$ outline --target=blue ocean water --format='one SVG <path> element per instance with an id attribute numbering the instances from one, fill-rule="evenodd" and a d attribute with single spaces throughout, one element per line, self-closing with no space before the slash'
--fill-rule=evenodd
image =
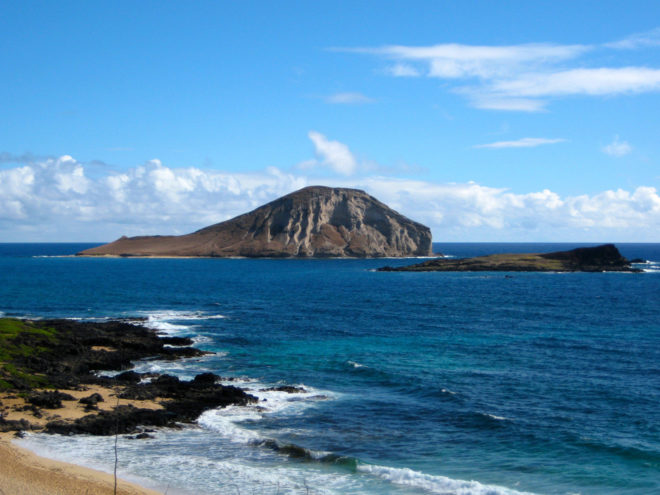
<path id="1" fill-rule="evenodd" d="M 160 432 L 156 439 L 143 441 L 120 439 L 120 473 L 171 494 L 279 493 L 368 494 L 660 494 L 660 244 L 618 244 L 624 256 L 649 260 L 641 274 L 609 273 L 383 273 L 374 271 L 378 266 L 408 264 L 411 260 L 134 259 L 97 259 L 65 257 L 91 244 L 0 244 L 0 312 L 9 316 L 87 318 L 146 317 L 148 325 L 168 333 L 193 336 L 199 347 L 217 352 L 209 357 L 172 363 L 152 361 L 137 363 L 140 370 L 168 371 L 185 378 L 202 371 L 214 371 L 262 398 L 258 407 L 225 409 L 204 413 L 197 428 Z M 22 442 L 41 453 L 110 470 L 115 459 L 112 444 L 106 438 L 33 435 Z M 458 257 L 504 252 L 542 252 L 574 248 L 579 244 L 440 244 L 434 244 L 435 251 Z M 273 385 L 298 385 L 308 390 L 301 395 L 262 390 Z"/>

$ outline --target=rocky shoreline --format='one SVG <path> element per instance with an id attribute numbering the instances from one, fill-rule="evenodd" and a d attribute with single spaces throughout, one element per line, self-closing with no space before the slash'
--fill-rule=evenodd
<path id="1" fill-rule="evenodd" d="M 163 359 L 170 360 L 197 357 L 210 353 L 191 347 L 192 341 L 186 338 L 159 336 L 155 330 L 127 321 L 83 322 L 68 320 L 24 320 L 1 318 L 0 323 L 0 431 L 32 431 L 49 433 L 106 435 L 127 434 L 142 438 L 148 437 L 152 427 L 178 427 L 183 423 L 192 423 L 206 410 L 233 405 L 246 405 L 258 402 L 257 398 L 236 387 L 219 384 L 221 377 L 211 373 L 200 374 L 188 382 L 166 374 L 139 374 L 131 370 L 135 361 L 146 359 Z M 99 376 L 98 371 L 121 371 L 115 377 Z"/>

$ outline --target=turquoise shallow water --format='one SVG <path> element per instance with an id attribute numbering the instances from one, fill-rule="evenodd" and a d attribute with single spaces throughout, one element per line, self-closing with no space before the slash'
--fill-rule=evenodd
<path id="1" fill-rule="evenodd" d="M 139 369 L 166 370 L 186 378 L 206 369 L 234 379 L 264 399 L 260 408 L 212 411 L 200 418 L 201 428 L 162 432 L 154 441 L 121 441 L 121 473 L 173 493 L 391 493 L 494 494 L 507 493 L 660 494 L 660 271 L 660 244 L 619 245 L 623 255 L 651 260 L 643 274 L 378 273 L 372 270 L 384 264 L 406 264 L 401 260 L 97 259 L 58 257 L 82 249 L 87 245 L 0 245 L 0 311 L 10 316 L 96 318 L 140 316 L 162 331 L 195 337 L 200 347 L 217 352 L 213 357 L 176 363 L 144 362 Z M 114 458 L 107 439 L 32 436 L 24 443 L 40 451 L 107 469 Z M 536 252 L 571 248 L 578 245 L 438 244 L 435 250 L 460 257 L 500 252 Z M 260 390 L 274 384 L 304 385 L 309 392 L 296 396 Z"/>

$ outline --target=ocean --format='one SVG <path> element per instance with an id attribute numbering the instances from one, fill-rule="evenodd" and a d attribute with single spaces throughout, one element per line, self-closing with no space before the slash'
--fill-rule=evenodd
<path id="1" fill-rule="evenodd" d="M 99 319 L 142 317 L 147 325 L 169 334 L 193 337 L 198 347 L 215 352 L 210 356 L 173 362 L 147 361 L 136 363 L 138 371 L 168 372 L 185 379 L 209 370 L 260 397 L 259 405 L 207 411 L 195 426 L 161 431 L 152 440 L 119 439 L 119 476 L 171 494 L 391 494 L 496 495 L 541 494 L 660 494 L 660 244 L 617 244 L 624 257 L 646 259 L 643 273 L 443 273 L 375 272 L 379 266 L 408 264 L 415 260 L 157 259 L 92 259 L 67 256 L 94 244 L 0 244 L 0 314 L 13 317 Z M 112 472 L 114 460 L 113 440 L 95 436 L 29 435 L 18 443 L 48 456 Z M 435 243 L 435 251 L 458 257 L 505 252 L 540 252 L 569 249 L 586 244 Z M 281 384 L 305 388 L 298 394 L 263 390 Z"/>

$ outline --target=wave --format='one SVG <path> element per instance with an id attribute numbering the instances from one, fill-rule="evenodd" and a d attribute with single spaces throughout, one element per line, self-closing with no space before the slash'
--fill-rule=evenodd
<path id="1" fill-rule="evenodd" d="M 157 320 L 169 321 L 174 320 L 196 320 L 219 319 L 223 319 L 227 317 L 225 315 L 214 313 L 209 313 L 202 311 L 191 311 L 169 310 L 157 310 L 155 311 L 145 311 L 141 313 L 152 319 Z"/>
<path id="2" fill-rule="evenodd" d="M 226 318 L 225 315 L 214 313 L 208 313 L 200 311 L 159 310 L 161 311 L 145 311 L 140 313 L 146 316 L 146 321 L 140 323 L 148 327 L 169 335 L 180 335 L 190 332 L 194 325 L 181 324 L 181 322 L 196 321 L 200 321 Z M 200 337 L 196 343 L 207 341 Z"/>
<path id="3" fill-rule="evenodd" d="M 522 492 L 494 485 L 485 485 L 475 481 L 469 481 L 454 479 L 448 477 L 428 474 L 406 468 L 397 468 L 367 464 L 358 464 L 357 471 L 376 476 L 394 484 L 419 488 L 431 493 L 446 495 L 534 495 L 529 492 Z"/>
<path id="4" fill-rule="evenodd" d="M 224 437 L 233 442 L 244 443 L 251 443 L 270 440 L 249 426 L 270 415 L 287 416 L 300 415 L 306 409 L 312 406 L 317 402 L 334 399 L 339 395 L 328 391 L 323 391 L 303 385 L 295 385 L 303 392 L 293 393 L 277 390 L 272 390 L 272 386 L 248 379 L 239 379 L 223 382 L 223 384 L 240 386 L 245 392 L 257 397 L 259 403 L 249 406 L 230 406 L 205 412 L 197 419 L 197 423 L 201 426 L 219 433 Z"/>
<path id="5" fill-rule="evenodd" d="M 349 361 L 351 360 L 347 361 L 347 364 L 354 368 L 358 369 L 359 368 L 368 368 L 368 366 L 362 364 L 354 361 Z"/>
<path id="6" fill-rule="evenodd" d="M 290 458 L 310 462 L 316 462 L 341 466 L 352 472 L 357 471 L 359 459 L 349 456 L 343 456 L 328 452 L 316 451 L 312 450 L 293 444 L 284 444 L 272 439 L 265 439 L 256 442 L 252 442 L 252 445 L 269 449 L 286 456 Z"/>
<path id="7" fill-rule="evenodd" d="M 499 416 L 487 413 L 477 413 L 479 414 L 486 417 L 496 421 L 510 421 L 510 418 Z"/>
<path id="8" fill-rule="evenodd" d="M 34 255 L 30 257 L 33 258 L 73 258 L 76 256 L 74 255 Z"/>
<path id="9" fill-rule="evenodd" d="M 261 435 L 257 428 L 260 420 L 269 414 L 294 414 L 299 413 L 320 397 L 317 391 L 306 390 L 303 401 L 296 401 L 297 394 L 260 390 L 260 385 L 252 382 L 253 389 L 245 391 L 261 396 L 258 405 L 249 407 L 230 406 L 226 408 L 205 412 L 198 420 L 198 424 L 219 433 L 231 441 L 269 450 L 297 461 L 309 463 L 331 464 L 349 472 L 373 476 L 390 483 L 445 495 L 534 495 L 527 492 L 522 492 L 494 485 L 487 485 L 474 481 L 459 480 L 443 476 L 432 475 L 406 468 L 397 468 L 364 463 L 355 457 L 341 455 L 331 452 L 312 450 L 296 444 L 280 442 L 279 440 Z M 485 413 L 478 413 L 479 416 L 490 421 L 504 421 L 509 419 Z M 454 393 L 444 389 L 444 393 Z"/>
<path id="10" fill-rule="evenodd" d="M 645 260 L 644 262 L 632 263 L 633 267 L 641 270 L 645 273 L 660 273 L 660 261 Z"/>

